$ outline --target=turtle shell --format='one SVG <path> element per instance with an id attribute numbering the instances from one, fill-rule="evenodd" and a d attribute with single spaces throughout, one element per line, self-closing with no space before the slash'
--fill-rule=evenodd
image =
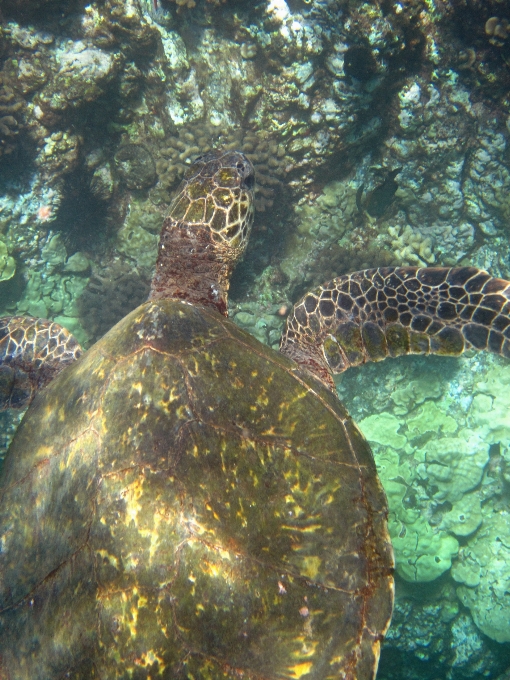
<path id="1" fill-rule="evenodd" d="M 381 636 L 387 628 L 392 604 L 392 553 L 386 526 L 386 504 L 369 447 L 335 396 L 282 355 L 264 346 L 218 313 L 177 301 L 161 300 L 144 304 L 120 322 L 77 362 L 64 371 L 33 401 L 8 454 L 0 494 L 0 676 L 18 680 L 58 678 L 197 678 L 312 679 L 341 678 L 361 680 L 375 676 Z"/>

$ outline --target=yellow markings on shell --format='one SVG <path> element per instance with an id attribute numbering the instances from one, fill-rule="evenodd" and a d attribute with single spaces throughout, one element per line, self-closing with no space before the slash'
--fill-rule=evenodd
<path id="1" fill-rule="evenodd" d="M 315 654 L 318 646 L 319 640 L 310 640 L 310 632 L 309 631 L 310 627 L 308 619 L 304 625 L 306 637 L 300 637 L 296 638 L 296 642 L 300 643 L 301 647 L 299 651 L 293 651 L 292 656 L 300 659 L 312 658 Z"/>
<path id="2" fill-rule="evenodd" d="M 150 537 L 149 558 L 149 564 L 155 556 L 160 542 L 160 535 L 159 526 L 162 521 L 162 517 L 157 512 L 153 517 L 154 523 L 154 527 L 151 529 L 139 529 L 139 535 L 143 537 Z"/>
<path id="3" fill-rule="evenodd" d="M 205 508 L 209 511 L 216 520 L 220 520 L 220 518 L 213 508 L 209 502 L 206 502 L 205 504 Z"/>
<path id="4" fill-rule="evenodd" d="M 227 452 L 227 445 L 225 441 L 223 439 L 221 446 L 221 450 L 220 454 L 221 458 L 221 463 L 222 471 L 225 475 L 227 473 L 227 466 L 225 462 L 225 455 Z M 229 464 L 228 468 L 230 468 Z"/>
<path id="5" fill-rule="evenodd" d="M 130 609 L 131 617 L 132 615 L 132 620 L 129 620 L 126 622 L 130 632 L 131 637 L 134 638 L 137 636 L 137 627 L 138 613 L 138 609 L 133 605 Z"/>
<path id="6" fill-rule="evenodd" d="M 282 525 L 282 529 L 305 534 L 308 533 L 314 533 L 323 529 L 322 523 L 317 523 L 315 524 L 310 524 L 306 526 L 297 526 L 289 524 Z"/>
<path id="7" fill-rule="evenodd" d="M 124 570 L 125 572 L 136 571 L 138 568 L 140 561 L 140 560 L 137 556 L 129 555 L 130 556 L 126 556 L 123 562 L 124 566 Z"/>
<path id="8" fill-rule="evenodd" d="M 222 559 L 230 561 L 232 560 L 232 555 L 229 551 L 224 549 L 220 547 L 219 546 L 216 550 L 216 551 Z"/>
<path id="9" fill-rule="evenodd" d="M 296 680 L 309 673 L 312 667 L 312 662 L 303 662 L 298 664 L 297 664 L 288 668 L 289 673 L 289 677 Z"/>
<path id="10" fill-rule="evenodd" d="M 46 459 L 51 457 L 54 452 L 52 448 L 47 446 L 42 446 L 37 448 L 37 451 L 35 457 L 35 461 L 42 460 Z"/>
<path id="11" fill-rule="evenodd" d="M 168 406 L 174 402 L 180 400 L 181 396 L 179 387 L 175 385 L 169 388 L 167 385 L 160 385 L 163 390 L 169 389 L 168 397 L 163 397 L 159 399 L 156 405 L 159 409 L 163 410 L 168 411 Z"/>
<path id="12" fill-rule="evenodd" d="M 185 404 L 184 404 L 175 409 L 175 413 L 177 417 L 180 420 L 188 420 L 189 418 L 189 410 L 187 405 Z"/>
<path id="13" fill-rule="evenodd" d="M 210 577 L 216 578 L 220 577 L 225 579 L 227 573 L 224 565 L 220 563 L 207 560 L 208 559 L 203 559 L 200 564 L 201 571 Z M 236 557 L 230 552 L 220 547 L 214 548 L 214 554 L 218 555 L 222 559 L 220 560 L 231 562 Z"/>
<path id="14" fill-rule="evenodd" d="M 138 514 L 142 509 L 142 505 L 138 502 L 143 494 L 143 479 L 137 479 L 123 491 L 122 496 L 125 502 L 125 512 L 128 519 L 128 523 L 133 522 L 136 527 L 138 526 Z"/>
<path id="15" fill-rule="evenodd" d="M 166 667 L 163 657 L 158 656 L 154 650 L 149 650 L 144 652 L 134 659 L 134 665 L 145 667 L 153 664 L 158 661 L 158 670 L 159 672 L 163 671 Z"/>
<path id="16" fill-rule="evenodd" d="M 138 593 L 137 589 L 135 588 L 133 592 L 133 594 L 138 594 L 138 609 L 141 608 L 146 607 L 148 603 L 148 599 L 143 595 Z"/>
<path id="17" fill-rule="evenodd" d="M 239 498 L 239 510 L 236 511 L 236 517 L 240 520 L 243 527 L 246 527 L 248 523 L 247 520 L 246 514 L 243 506 L 243 502 L 242 498 Z"/>
<path id="18" fill-rule="evenodd" d="M 197 538 L 202 538 L 214 540 L 215 536 L 215 529 L 213 528 L 206 527 L 197 522 L 194 518 L 183 518 L 182 524 L 184 529 L 188 531 L 191 535 Z"/>
<path id="19" fill-rule="evenodd" d="M 198 375 L 199 369 L 199 365 L 197 360 L 194 356 L 190 355 L 192 356 L 188 356 L 187 370 L 189 374 L 194 376 Z"/>
<path id="20" fill-rule="evenodd" d="M 223 569 L 218 565 L 214 563 L 211 563 L 206 560 L 204 560 L 201 565 L 202 571 L 209 576 L 216 578 L 223 574 Z"/>
<path id="21" fill-rule="evenodd" d="M 102 549 L 100 549 L 95 552 L 104 560 L 107 560 L 111 566 L 112 566 L 116 569 L 118 569 L 118 558 L 113 555 L 109 554 L 106 550 Z"/>
<path id="22" fill-rule="evenodd" d="M 291 411 L 295 404 L 297 404 L 302 401 L 302 399 L 309 395 L 308 391 L 305 390 L 301 391 L 288 401 L 285 401 L 280 404 L 278 415 L 278 419 L 281 420 Z M 296 423 L 290 424 L 289 422 L 288 427 L 291 433 L 295 429 Z"/>
<path id="23" fill-rule="evenodd" d="M 129 630 L 131 637 L 134 638 L 137 636 L 137 626 L 139 610 L 147 606 L 148 602 L 147 598 L 139 592 L 138 588 L 134 587 L 129 595 L 125 590 L 121 595 L 123 615 L 121 619 L 123 623 Z"/>
<path id="24" fill-rule="evenodd" d="M 302 565 L 300 570 L 303 575 L 314 580 L 321 569 L 322 560 L 317 556 L 305 556 L 302 558 L 301 565 Z"/>
<path id="25" fill-rule="evenodd" d="M 174 385 L 174 386 L 171 387 L 169 396 L 168 400 L 168 403 L 175 401 L 180 399 L 180 387 Z"/>
<path id="26" fill-rule="evenodd" d="M 91 374 L 100 379 L 103 380 L 106 375 L 106 364 L 102 361 L 95 366 Z M 88 374 L 90 369 L 83 361 L 79 367 L 77 371 L 77 375 L 81 375 Z"/>
<path id="27" fill-rule="evenodd" d="M 142 393 L 143 387 L 142 383 L 140 382 L 136 383 L 133 383 L 132 388 L 133 390 L 138 392 L 140 394 Z"/>
<path id="28" fill-rule="evenodd" d="M 270 427 L 265 430 L 264 430 L 260 433 L 264 436 L 277 436 L 278 434 L 273 425 L 270 426 Z"/>
<path id="29" fill-rule="evenodd" d="M 267 395 L 268 394 L 266 389 L 262 387 L 261 389 L 261 393 L 259 394 L 255 400 L 255 404 L 251 406 L 251 410 L 253 411 L 257 410 L 257 407 L 265 407 L 269 404 L 269 399 Z"/>

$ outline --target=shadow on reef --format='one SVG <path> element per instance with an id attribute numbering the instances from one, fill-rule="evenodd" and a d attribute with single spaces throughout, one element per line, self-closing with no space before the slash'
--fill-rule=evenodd
<path id="1" fill-rule="evenodd" d="M 8 19 L 14 19 L 22 24 L 26 22 L 43 22 L 51 18 L 60 18 L 68 15 L 84 7 L 88 3 L 84 0 L 2 0 L 2 4 L 0 12 L 0 18 Z"/>
<path id="2" fill-rule="evenodd" d="M 256 213 L 253 231 L 244 258 L 235 269 L 232 278 L 230 296 L 232 301 L 249 298 L 257 279 L 271 266 L 276 271 L 282 255 L 282 248 L 285 241 L 286 232 L 292 227 L 287 217 L 291 214 L 291 207 L 278 190 L 274 206 L 262 213 Z M 269 282 L 275 288 L 287 281 L 286 276 L 282 273 Z"/>
<path id="3" fill-rule="evenodd" d="M 80 318 L 89 336 L 89 345 L 94 344 L 114 325 L 123 318 L 131 311 L 146 301 L 150 288 L 150 280 L 146 273 L 131 266 L 117 258 L 106 259 L 99 265 L 94 265 L 91 277 L 77 304 Z"/>
<path id="4" fill-rule="evenodd" d="M 460 607 L 455 595 L 455 589 L 445 575 L 432 583 L 410 585 L 397 576 L 395 609 L 388 635 L 382 647 L 381 656 L 377 680 L 429 680 L 434 677 L 446 680 L 483 680 L 487 678 L 502 680 L 507 676 L 499 677 L 508 667 L 508 646 L 499 644 L 481 633 L 474 624 L 467 609 Z"/>
<path id="5" fill-rule="evenodd" d="M 445 4 L 445 15 L 443 21 L 443 30 L 452 34 L 450 59 L 463 81 L 470 85 L 472 100 L 489 100 L 502 105 L 501 113 L 506 115 L 510 99 L 510 12 L 506 4 L 496 0 L 452 0 Z"/>
<path id="6" fill-rule="evenodd" d="M 20 135 L 16 139 L 16 146 L 10 149 L 8 153 L 0 153 L 0 194 L 15 194 L 20 191 L 20 187 L 27 187 L 31 178 L 37 167 L 33 164 L 34 146 L 30 142 L 20 141 Z"/>
<path id="7" fill-rule="evenodd" d="M 66 176 L 62 202 L 59 207 L 57 216 L 52 225 L 52 230 L 62 232 L 69 254 L 73 253 L 79 250 L 93 250 L 105 243 L 110 232 L 109 207 L 108 203 L 99 200 L 95 197 L 90 188 L 90 183 L 86 181 L 83 172 L 78 171 Z"/>

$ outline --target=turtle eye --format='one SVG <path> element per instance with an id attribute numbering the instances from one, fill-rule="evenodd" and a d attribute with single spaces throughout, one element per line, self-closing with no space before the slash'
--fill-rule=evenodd
<path id="1" fill-rule="evenodd" d="M 252 190 L 254 187 L 255 183 L 255 179 L 254 175 L 250 173 L 243 179 L 242 183 L 242 187 L 248 190 Z"/>
<path id="2" fill-rule="evenodd" d="M 240 160 L 236 163 L 236 167 L 241 178 L 241 187 L 248 190 L 252 190 L 254 188 L 255 180 L 253 170 L 250 163 L 247 161 Z"/>
<path id="3" fill-rule="evenodd" d="M 239 229 L 239 224 L 237 223 L 227 228 L 224 233 L 225 233 L 226 237 L 230 239 L 232 238 L 238 233 Z"/>

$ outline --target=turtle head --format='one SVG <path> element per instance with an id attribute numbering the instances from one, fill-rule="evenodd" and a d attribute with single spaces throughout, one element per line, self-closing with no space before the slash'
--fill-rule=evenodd
<path id="1" fill-rule="evenodd" d="M 150 299 L 171 298 L 183 299 L 189 302 L 216 306 L 222 314 L 226 314 L 229 282 L 232 271 L 246 249 L 254 214 L 253 205 L 255 178 L 253 166 L 243 153 L 235 151 L 212 151 L 196 159 L 186 172 L 163 225 L 156 268 L 152 283 Z"/>
<path id="2" fill-rule="evenodd" d="M 205 230 L 210 232 L 211 238 L 218 246 L 225 258 L 233 258 L 234 263 L 238 261 L 246 247 L 253 220 L 253 194 L 255 179 L 253 166 L 244 154 L 234 151 L 213 151 L 196 159 L 187 171 L 171 206 L 169 215 L 179 226 L 192 232 Z"/>

